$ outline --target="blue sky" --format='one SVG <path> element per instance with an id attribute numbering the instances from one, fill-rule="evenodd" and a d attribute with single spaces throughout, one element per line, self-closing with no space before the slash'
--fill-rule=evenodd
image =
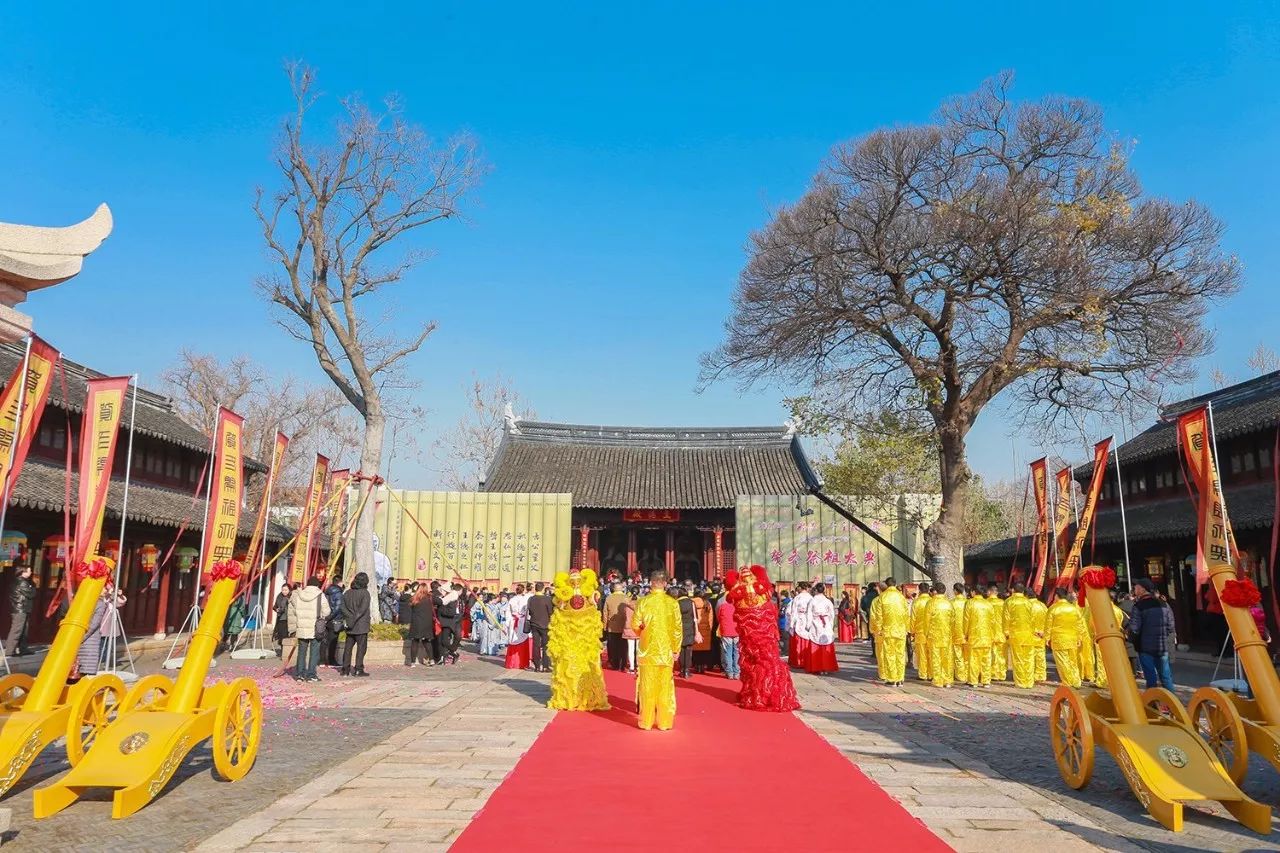
<path id="1" fill-rule="evenodd" d="M 436 253 L 397 294 L 398 318 L 438 320 L 440 328 L 411 364 L 429 415 L 422 441 L 458 417 L 469 375 L 505 372 L 544 418 L 599 423 L 710 424 L 782 422 L 781 389 L 694 391 L 698 355 L 717 344 L 748 233 L 765 222 L 770 207 L 797 198 L 832 144 L 886 125 L 924 121 L 945 97 L 969 91 L 1001 68 L 1015 69 L 1019 99 L 1057 92 L 1096 100 L 1116 134 L 1135 140 L 1134 164 L 1150 192 L 1205 202 L 1228 223 L 1225 243 L 1246 265 L 1245 291 L 1212 314 L 1220 349 L 1209 363 L 1237 373 L 1275 316 L 1280 132 L 1280 25 L 1268 4 L 1128 4 L 1110 11 L 967 4 L 733 3 L 228 3 L 200 12 L 181 4 L 19 4 L 0 11 L 0 97 L 7 125 L 0 133 L 0 221 L 69 224 L 106 200 L 115 212 L 116 230 L 77 279 L 28 301 L 38 330 L 73 358 L 110 372 L 139 372 L 149 385 L 183 346 L 228 356 L 247 351 L 277 370 L 323 382 L 308 349 L 275 328 L 252 286 L 267 267 L 250 207 L 255 186 L 275 184 L 269 154 L 278 123 L 290 106 L 282 61 L 299 57 L 315 66 L 327 93 L 402 94 L 410 117 L 441 137 L 464 128 L 474 134 L 492 168 L 462 223 L 432 228 L 419 243 Z M 981 419 L 971 440 L 972 462 L 987 477 L 1012 476 L 1011 440 L 998 410 Z M 430 472 L 401 466 L 407 487 L 432 486 Z M 1020 464 L 1038 450 L 1018 445 Z"/>

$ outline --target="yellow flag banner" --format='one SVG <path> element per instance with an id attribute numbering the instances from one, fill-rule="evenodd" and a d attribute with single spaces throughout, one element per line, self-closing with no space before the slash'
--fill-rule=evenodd
<path id="1" fill-rule="evenodd" d="M 1047 468 L 1047 459 L 1043 458 L 1034 462 L 1030 466 L 1037 518 L 1036 532 L 1033 541 L 1034 573 L 1032 587 L 1037 597 L 1041 593 L 1047 570 L 1048 558 L 1049 534 Z"/>
<path id="2" fill-rule="evenodd" d="M 113 377 L 88 380 L 80 437 L 78 499 L 75 534 L 71 565 L 76 566 L 96 553 L 100 537 L 119 429 L 130 377 Z"/>
<path id="3" fill-rule="evenodd" d="M 1226 551 L 1234 565 L 1240 565 L 1233 533 L 1221 494 L 1221 488 L 1216 463 L 1212 458 L 1207 409 L 1200 407 L 1180 416 L 1178 420 L 1178 437 L 1189 471 L 1189 475 L 1195 486 L 1199 498 L 1197 508 L 1201 533 L 1205 532 L 1205 517 L 1206 504 L 1213 503 L 1213 496 L 1217 495 L 1216 505 L 1208 508 L 1211 513 L 1218 513 L 1216 523 L 1221 526 Z M 1201 550 L 1210 547 L 1212 536 L 1208 540 L 1202 534 L 1197 546 L 1196 589 L 1200 589 L 1210 581 L 1211 570 Z"/>
<path id="4" fill-rule="evenodd" d="M 347 500 L 345 494 L 352 479 L 351 470 L 343 469 L 332 473 L 330 477 L 329 493 L 332 497 L 333 503 L 330 519 L 331 532 L 329 546 L 329 574 L 335 577 L 343 577 L 339 567 L 333 563 L 341 545 L 346 523 Z"/>
<path id="5" fill-rule="evenodd" d="M 262 499 L 246 556 L 246 565 L 250 568 L 249 575 L 257 564 L 259 556 L 259 548 L 264 538 L 267 522 L 267 514 L 273 493 L 275 481 L 281 468 L 283 456 L 289 443 L 289 438 L 281 432 L 277 432 L 274 441 L 271 464 L 267 474 Z"/>
<path id="6" fill-rule="evenodd" d="M 1067 547 L 1067 533 L 1072 517 L 1072 491 L 1073 485 L 1070 467 L 1064 467 L 1055 474 L 1056 493 L 1055 498 L 1055 514 L 1053 522 L 1053 540 L 1058 570 L 1061 570 L 1062 551 Z"/>
<path id="7" fill-rule="evenodd" d="M 242 447 L 243 418 L 227 409 L 220 408 L 214 436 L 214 456 L 211 491 L 203 536 L 201 576 L 203 584 L 211 574 L 213 565 L 233 558 L 243 492 Z"/>
<path id="8" fill-rule="evenodd" d="M 1109 438 L 1095 445 L 1094 466 L 1090 485 L 1073 542 L 1057 584 L 1061 587 L 1069 587 L 1080 568 L 1082 552 L 1094 515 L 1107 469 L 1112 439 Z"/>
<path id="9" fill-rule="evenodd" d="M 20 474 L 38 423 L 45 407 L 52 384 L 53 373 L 60 356 L 59 352 L 38 337 L 33 336 L 26 367 L 25 384 L 21 381 L 24 366 L 19 363 L 0 394 L 0 483 L 4 483 L 6 494 L 10 493 Z M 17 423 L 21 396 L 21 424 Z"/>
<path id="10" fill-rule="evenodd" d="M 288 581 L 292 583 L 299 578 L 304 581 L 308 578 L 308 565 L 315 519 L 319 513 L 329 461 L 324 455 L 317 454 L 316 462 L 313 471 L 303 512 L 300 519 L 291 559 Z"/>

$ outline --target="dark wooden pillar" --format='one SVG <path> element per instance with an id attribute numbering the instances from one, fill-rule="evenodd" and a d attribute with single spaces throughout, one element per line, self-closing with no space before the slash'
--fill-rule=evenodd
<path id="1" fill-rule="evenodd" d="M 638 570 L 637 545 L 637 531 L 633 528 L 627 529 L 627 555 L 626 572 L 628 581 Z"/>
<path id="2" fill-rule="evenodd" d="M 675 539 L 675 530 L 668 528 L 665 532 L 665 570 L 669 578 L 674 578 L 675 566 L 675 553 L 674 549 Z"/>

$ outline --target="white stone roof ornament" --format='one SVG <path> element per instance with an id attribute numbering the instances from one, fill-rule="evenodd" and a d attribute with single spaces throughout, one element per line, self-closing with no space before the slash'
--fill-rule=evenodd
<path id="1" fill-rule="evenodd" d="M 793 417 L 787 419 L 784 423 L 786 430 L 786 435 L 789 437 L 795 436 L 799 431 L 803 424 L 801 419 L 798 417 Z"/>
<path id="2" fill-rule="evenodd" d="M 13 308 L 24 301 L 30 292 L 64 282 L 80 272 L 84 258 L 98 247 L 112 231 L 113 219 L 107 204 L 101 204 L 90 217 L 76 224 L 62 227 L 45 227 L 0 223 L 0 341 L 15 341 L 31 331 L 31 318 Z"/>
<path id="3" fill-rule="evenodd" d="M 107 204 L 101 204 L 90 217 L 76 224 L 62 227 L 45 227 L 0 223 L 0 283 L 28 292 L 63 282 L 80 272 L 84 258 L 98 247 L 111 232 L 113 225 L 112 216 Z"/>
<path id="4" fill-rule="evenodd" d="M 519 435 L 520 431 L 512 404 L 508 400 L 504 407 L 504 412 L 503 416 L 507 433 L 515 435 Z"/>

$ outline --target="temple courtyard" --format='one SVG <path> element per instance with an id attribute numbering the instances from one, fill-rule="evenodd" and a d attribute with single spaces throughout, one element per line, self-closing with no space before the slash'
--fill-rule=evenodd
<path id="1" fill-rule="evenodd" d="M 542 706 L 549 694 L 549 675 L 504 670 L 497 662 L 466 653 L 460 665 L 441 668 L 376 667 L 369 679 L 342 679 L 322 668 L 322 683 L 304 686 L 281 674 L 280 662 L 221 661 L 215 677 L 254 676 L 262 686 L 266 718 L 263 746 L 254 770 L 236 784 L 215 781 L 207 747 L 194 753 L 156 801 L 131 818 L 113 822 L 105 791 L 39 823 L 31 818 L 31 790 L 67 769 L 58 747 L 49 748 L 3 804 L 13 811 L 4 847 L 15 850 L 113 849 L 126 850 L 375 851 L 484 849 L 479 832 L 489 800 L 508 778 L 519 780 L 521 759 L 556 716 Z M 1114 762 L 1100 753 L 1093 781 L 1083 792 L 1070 791 L 1060 780 L 1050 752 L 1046 719 L 1050 689 L 1023 692 L 1003 685 L 979 692 L 962 686 L 942 691 L 912 680 L 899 689 L 874 684 L 867 644 L 840 646 L 841 672 L 832 677 L 794 676 L 805 709 L 795 716 L 808 732 L 782 716 L 752 715 L 751 723 L 777 730 L 779 744 L 797 743 L 815 733 L 849 762 L 849 782 L 878 786 L 947 846 L 962 851 L 1018 849 L 1160 851 L 1280 849 L 1221 815 L 1189 810 L 1184 834 L 1169 833 L 1142 813 Z M 802 791 L 775 778 L 788 765 L 785 749 L 761 749 L 757 760 L 736 767 L 732 790 L 670 790 L 660 801 L 713 827 L 747 799 L 765 809 L 768 821 L 797 826 L 841 849 L 882 849 L 859 834 L 878 816 L 842 806 L 838 812 L 823 810 L 824 796 L 850 792 Z M 587 741 L 580 745 L 580 782 L 571 790 L 543 790 L 538 800 L 545 823 L 514 822 L 501 828 L 516 850 L 570 849 L 573 844 L 557 844 L 557 822 L 588 808 L 620 780 L 641 795 L 661 779 L 612 780 L 610 756 Z M 698 715 L 731 699 L 730 685 L 717 676 L 703 676 L 679 687 L 675 735 L 699 725 Z M 1263 803 L 1280 801 L 1280 777 L 1255 762 L 1244 788 Z M 632 723 L 624 676 L 612 676 L 615 722 Z M 643 842 L 643 833 L 626 833 L 613 847 Z M 720 750 L 713 732 L 698 749 Z M 159 660 L 146 659 L 139 669 L 154 670 Z M 635 731 L 634 738 L 671 736 Z"/>

